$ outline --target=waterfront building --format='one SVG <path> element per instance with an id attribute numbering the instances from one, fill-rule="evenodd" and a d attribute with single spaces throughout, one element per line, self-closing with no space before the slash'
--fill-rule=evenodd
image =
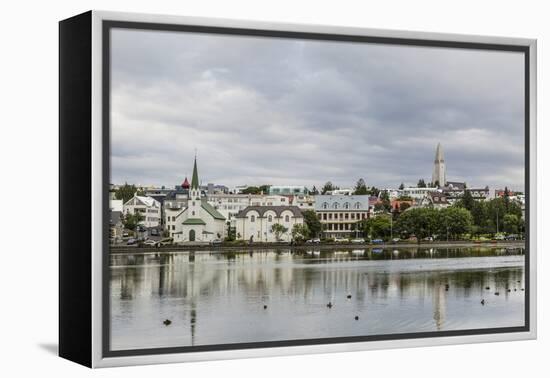
<path id="1" fill-rule="evenodd" d="M 123 210 L 124 214 L 142 214 L 143 220 L 139 223 L 146 227 L 158 227 L 161 223 L 161 206 L 160 202 L 151 197 L 145 196 L 139 196 L 136 194 L 132 198 L 127 201 L 123 206 Z"/>
<path id="2" fill-rule="evenodd" d="M 444 157 L 443 149 L 440 142 L 436 148 L 436 152 L 434 161 L 434 165 L 432 177 L 432 183 L 434 186 L 438 186 L 442 187 L 446 185 L 447 181 L 446 180 L 446 167 Z"/>
<path id="3" fill-rule="evenodd" d="M 207 202 L 207 198 L 202 198 L 202 194 L 199 183 L 197 161 L 195 157 L 192 179 L 190 186 L 187 191 L 187 200 L 184 207 L 180 208 L 165 208 L 166 224 L 169 235 L 173 238 L 175 243 L 194 242 L 209 242 L 218 239 L 224 238 L 226 234 L 226 218 Z M 182 187 L 187 186 L 184 181 Z"/>
<path id="4" fill-rule="evenodd" d="M 355 235 L 355 227 L 357 222 L 367 219 L 373 214 L 369 202 L 369 195 L 317 195 L 315 198 L 315 211 L 323 227 L 323 233 L 326 238 L 339 237 L 349 237 Z"/>
<path id="5" fill-rule="evenodd" d="M 292 230 L 295 224 L 304 224 L 304 219 L 300 209 L 296 206 L 248 206 L 236 215 L 236 231 L 237 239 L 255 242 L 269 242 L 284 241 L 288 242 L 292 240 Z M 288 230 L 280 235 L 277 241 L 276 234 L 272 228 L 274 224 L 280 224 Z"/>

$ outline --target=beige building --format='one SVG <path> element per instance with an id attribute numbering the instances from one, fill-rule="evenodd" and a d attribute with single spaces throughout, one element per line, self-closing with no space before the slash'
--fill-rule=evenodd
<path id="1" fill-rule="evenodd" d="M 369 218 L 372 212 L 369 205 L 369 195 L 317 195 L 315 198 L 315 211 L 323 227 L 323 233 L 326 238 L 341 237 L 351 237 L 355 236 L 355 229 L 356 223 Z"/>
<path id="2" fill-rule="evenodd" d="M 304 224 L 304 218 L 299 208 L 295 206 L 250 206 L 236 214 L 236 229 L 237 239 L 255 242 L 267 242 L 286 241 L 288 242 L 292 240 L 292 230 L 295 224 Z M 279 240 L 277 240 L 277 236 L 273 229 L 273 224 L 279 224 L 285 227 L 287 231 L 279 235 Z"/>

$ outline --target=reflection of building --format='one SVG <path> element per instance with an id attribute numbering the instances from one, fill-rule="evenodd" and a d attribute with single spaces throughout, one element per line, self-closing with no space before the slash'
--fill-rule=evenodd
<path id="1" fill-rule="evenodd" d="M 369 195 L 347 195 L 343 196 L 329 195 L 317 195 L 315 198 L 315 211 L 319 219 L 323 226 L 323 232 L 326 237 L 336 237 L 340 236 L 344 237 L 353 236 L 355 231 L 355 224 L 360 221 L 370 217 Z"/>
<path id="2" fill-rule="evenodd" d="M 433 316 L 437 330 L 441 330 L 444 326 L 445 319 L 446 315 L 446 293 L 444 285 L 441 283 L 434 283 L 433 294 Z"/>
<path id="3" fill-rule="evenodd" d="M 237 238 L 241 240 L 260 241 L 265 242 L 290 241 L 292 238 L 291 232 L 294 225 L 304 223 L 303 215 L 298 207 L 294 206 L 250 206 L 238 213 L 236 217 L 236 226 Z M 276 234 L 271 227 L 276 224 L 281 224 L 287 231 L 279 235 L 280 240 L 277 240 Z"/>
<path id="4" fill-rule="evenodd" d="M 156 227 L 160 225 L 161 219 L 161 205 L 158 201 L 151 197 L 134 195 L 134 197 L 128 200 L 123 206 L 123 210 L 124 214 L 142 214 L 143 220 L 139 223 L 147 227 Z"/>
<path id="5" fill-rule="evenodd" d="M 443 151 L 443 149 L 440 143 L 437 144 L 435 157 L 434 164 L 434 168 L 432 176 L 432 183 L 435 186 L 445 186 L 447 181 L 446 180 L 446 169 Z"/>
<path id="6" fill-rule="evenodd" d="M 181 209 L 166 209 L 167 225 L 170 236 L 173 238 L 175 243 L 200 241 L 205 242 L 223 238 L 226 230 L 225 223 L 225 217 L 207 203 L 206 198 L 202 199 L 198 176 L 197 163 L 195 159 L 191 184 L 187 194 L 188 198 L 185 207 Z"/>

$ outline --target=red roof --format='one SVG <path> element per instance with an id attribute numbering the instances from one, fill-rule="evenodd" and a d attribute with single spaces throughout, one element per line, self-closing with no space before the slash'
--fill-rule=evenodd
<path id="1" fill-rule="evenodd" d="M 181 186 L 183 187 L 181 188 L 188 189 L 189 189 L 190 185 L 187 179 L 187 176 Z"/>

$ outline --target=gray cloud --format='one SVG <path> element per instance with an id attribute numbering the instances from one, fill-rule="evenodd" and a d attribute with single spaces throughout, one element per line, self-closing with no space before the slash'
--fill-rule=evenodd
<path id="1" fill-rule="evenodd" d="M 518 53 L 301 40 L 164 32 L 115 30 L 112 35 L 112 181 L 172 186 L 190 174 L 195 147 L 198 151 L 201 180 L 230 186 L 242 184 L 286 184 L 321 185 L 329 179 L 342 187 L 353 185 L 361 176 L 371 185 L 382 187 L 397 186 L 402 182 L 413 184 L 420 178 L 430 180 L 436 143 L 440 140 L 444 146 L 449 180 L 465 180 L 471 185 L 522 188 L 524 179 L 523 120 L 523 56 Z"/>

